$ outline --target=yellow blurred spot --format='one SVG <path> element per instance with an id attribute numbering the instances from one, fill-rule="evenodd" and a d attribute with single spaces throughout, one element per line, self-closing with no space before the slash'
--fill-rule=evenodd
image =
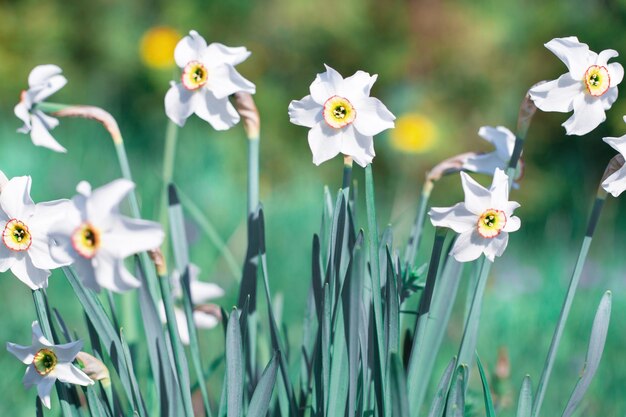
<path id="1" fill-rule="evenodd" d="M 174 50 L 181 36 L 177 31 L 169 27 L 162 26 L 160 27 L 154 27 L 145 32 L 141 40 L 140 47 L 140 53 L 143 63 L 148 67 L 160 69 L 171 67 L 174 63 Z"/>
<path id="2" fill-rule="evenodd" d="M 395 128 L 391 130 L 391 143 L 393 147 L 400 151 L 410 153 L 421 153 L 427 151 L 434 145 L 437 135 L 437 129 L 434 123 L 424 115 L 416 113 L 410 113 L 399 117 L 396 121 Z"/>

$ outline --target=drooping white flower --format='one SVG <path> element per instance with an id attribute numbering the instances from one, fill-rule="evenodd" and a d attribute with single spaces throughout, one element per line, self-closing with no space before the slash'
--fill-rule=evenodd
<path id="1" fill-rule="evenodd" d="M 141 282 L 126 269 L 123 259 L 138 253 L 159 247 L 163 240 L 164 234 L 160 225 L 156 222 L 130 218 L 120 214 L 119 205 L 123 199 L 134 187 L 134 183 L 124 179 L 118 179 L 92 191 L 90 184 L 84 181 L 78 184 L 77 189 L 78 193 L 72 200 L 64 221 L 57 224 L 51 233 L 59 245 L 55 250 L 72 259 L 77 273 L 87 287 L 98 291 L 103 287 L 116 292 L 123 292 L 140 286 Z"/>
<path id="2" fill-rule="evenodd" d="M 493 176 L 497 168 L 504 170 L 508 167 L 509 162 L 515 146 L 516 137 L 510 130 L 502 126 L 495 127 L 487 126 L 483 126 L 478 130 L 478 135 L 496 147 L 495 151 L 489 153 L 472 155 L 463 162 L 462 169 Z"/>
<path id="3" fill-rule="evenodd" d="M 205 39 L 193 30 L 177 44 L 174 55 L 176 63 L 183 71 L 180 84 L 173 82 L 165 97 L 165 110 L 168 117 L 179 126 L 183 126 L 187 118 L 194 113 L 212 125 L 217 130 L 226 130 L 239 122 L 240 116 L 229 100 L 229 96 L 237 92 L 255 93 L 255 85 L 239 74 L 234 66 L 246 60 L 251 53 L 244 47 L 228 47 L 219 43 L 212 43 L 207 46 Z"/>
<path id="4" fill-rule="evenodd" d="M 561 125 L 565 127 L 567 135 L 583 135 L 590 132 L 606 119 L 605 113 L 617 99 L 618 93 L 617 85 L 622 82 L 624 71 L 622 65 L 618 63 L 608 63 L 608 60 L 618 56 L 617 52 L 611 49 L 605 50 L 598 54 L 589 50 L 589 46 L 578 41 L 577 37 L 567 37 L 565 38 L 556 38 L 545 44 L 546 48 L 553 52 L 568 68 L 569 72 L 552 81 L 541 84 L 532 88 L 529 92 L 536 106 L 543 111 L 567 112 L 574 111 L 573 115 Z"/>
<path id="5" fill-rule="evenodd" d="M 70 264 L 72 260 L 62 257 L 58 257 L 53 255 L 54 242 L 49 235 L 50 228 L 62 220 L 70 203 L 68 200 L 59 200 L 35 204 L 30 197 L 31 180 L 29 176 L 13 177 L 3 185 L 0 195 L 0 229 L 2 233 L 0 247 L 0 272 L 4 272 L 10 269 L 13 274 L 32 289 L 46 288 L 50 270 Z"/>
<path id="6" fill-rule="evenodd" d="M 57 119 L 46 114 L 37 108 L 36 105 L 58 91 L 67 83 L 67 79 L 63 76 L 61 68 L 55 65 L 48 64 L 35 67 L 30 73 L 28 79 L 29 89 L 22 92 L 20 102 L 14 107 L 14 114 L 24 122 L 24 126 L 17 130 L 21 133 L 30 134 L 32 142 L 37 146 L 42 146 L 58 152 L 66 152 L 66 149 L 56 141 L 49 131 L 55 128 L 59 123 Z"/>
<path id="7" fill-rule="evenodd" d="M 23 346 L 8 342 L 7 350 L 24 363 L 28 365 L 23 380 L 23 384 L 26 389 L 36 385 L 39 397 L 44 405 L 50 409 L 50 394 L 56 380 L 67 383 L 85 386 L 94 384 L 94 381 L 72 363 L 82 348 L 82 341 L 78 341 L 59 345 L 55 345 L 44 337 L 37 321 L 32 323 L 32 346 Z"/>
<path id="8" fill-rule="evenodd" d="M 618 197 L 626 188 L 626 165 L 622 165 L 619 169 L 611 174 L 603 181 L 602 186 L 606 191 L 616 197 Z M 626 135 L 619 137 L 606 137 L 602 139 L 620 153 L 624 157 L 626 158 Z M 624 120 L 626 123 L 626 116 L 624 116 Z"/>
<path id="9" fill-rule="evenodd" d="M 492 262 L 496 256 L 502 255 L 508 243 L 508 233 L 516 231 L 520 228 L 520 219 L 513 215 L 513 211 L 520 205 L 516 202 L 508 201 L 509 192 L 508 177 L 500 168 L 495 170 L 492 184 L 490 189 L 486 189 L 471 178 L 468 174 L 461 172 L 462 184 L 465 196 L 465 201 L 449 208 L 432 208 L 429 213 L 433 225 L 450 228 L 459 234 L 451 252 L 457 261 L 464 262 L 475 260 L 483 253 Z"/>
<path id="10" fill-rule="evenodd" d="M 368 73 L 360 71 L 345 79 L 331 67 L 325 65 L 327 71 L 317 75 L 310 87 L 310 94 L 299 100 L 292 101 L 289 106 L 290 121 L 295 124 L 311 128 L 308 134 L 308 142 L 313 155 L 313 163 L 318 165 L 334 157 L 340 153 L 352 157 L 355 162 L 364 167 L 371 163 L 375 154 L 373 140 L 373 136 L 394 126 L 395 117 L 379 99 L 369 96 L 371 88 L 378 76 L 372 76 Z"/>
<path id="11" fill-rule="evenodd" d="M 190 263 L 189 268 L 190 289 L 191 299 L 194 306 L 201 304 L 224 295 L 224 290 L 216 284 L 205 282 L 199 280 L 200 270 L 198 266 Z M 209 329 L 214 327 L 219 323 L 219 319 L 217 315 L 218 311 L 212 314 L 204 309 L 196 308 L 193 312 L 194 323 L 197 328 Z M 186 316 L 183 310 L 174 306 L 174 312 L 181 342 L 187 346 L 190 342 L 190 338 Z M 183 296 L 182 285 L 180 281 L 180 275 L 176 270 L 172 276 L 172 295 L 175 300 L 181 300 Z M 166 321 L 165 307 L 161 302 L 159 311 L 162 322 Z"/>

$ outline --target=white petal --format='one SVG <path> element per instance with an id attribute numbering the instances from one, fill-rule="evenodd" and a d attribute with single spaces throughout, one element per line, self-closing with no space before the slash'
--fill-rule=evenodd
<path id="1" fill-rule="evenodd" d="M 75 220 L 71 218 L 76 214 L 74 206 L 70 200 L 60 199 L 36 204 L 34 212 L 28 223 L 29 228 L 34 236 L 43 240 L 47 240 L 48 234 L 52 227 L 57 227 L 57 224 L 65 222 L 68 220 Z"/>
<path id="2" fill-rule="evenodd" d="M 334 157 L 340 153 L 342 132 L 338 129 L 333 129 L 324 122 L 320 122 L 311 128 L 308 134 L 308 143 L 313 155 L 313 164 L 318 165 Z"/>
<path id="3" fill-rule="evenodd" d="M 479 258 L 483 252 L 486 244 L 485 239 L 480 236 L 475 229 L 472 229 L 462 233 L 458 236 L 450 253 L 458 262 L 468 262 Z"/>
<path id="4" fill-rule="evenodd" d="M 102 287 L 117 292 L 124 292 L 141 286 L 141 281 L 128 272 L 125 267 L 122 260 L 117 258 L 102 248 L 96 256 L 93 263 L 97 282 Z"/>
<path id="5" fill-rule="evenodd" d="M 194 98 L 194 112 L 201 118 L 211 124 L 212 127 L 217 130 L 226 130 L 238 123 L 241 118 L 238 113 L 227 97 L 217 99 L 210 90 L 203 88 L 201 92 Z"/>
<path id="6" fill-rule="evenodd" d="M 114 220 L 118 217 L 119 209 L 119 205 L 126 196 L 132 191 L 135 186 L 133 182 L 126 179 L 117 179 L 93 190 L 86 202 L 87 217 L 88 221 L 101 228 L 110 226 Z"/>
<path id="7" fill-rule="evenodd" d="M 19 177 L 14 177 L 5 184 L 0 195 L 0 206 L 5 213 L 9 218 L 13 218 L 25 221 L 32 215 L 35 209 L 35 206 L 30 196 L 31 182 L 31 176 L 21 176 Z"/>
<path id="8" fill-rule="evenodd" d="M 618 197 L 626 188 L 626 166 L 622 166 L 621 168 L 605 179 L 601 186 L 609 193 L 615 197 Z"/>
<path id="9" fill-rule="evenodd" d="M 606 118 L 605 112 L 603 106 L 602 101 L 590 95 L 580 95 L 574 101 L 574 114 L 566 121 L 561 125 L 565 128 L 568 135 L 583 135 L 589 133 L 605 120 Z"/>
<path id="10" fill-rule="evenodd" d="M 34 88 L 29 89 L 28 94 L 30 99 L 32 103 L 38 103 L 43 101 L 50 96 L 58 91 L 67 84 L 67 79 L 62 75 L 55 75 L 46 80 L 45 83 L 38 86 Z"/>
<path id="11" fill-rule="evenodd" d="M 101 287 L 97 280 L 96 275 L 95 269 L 93 264 L 93 260 L 86 259 L 76 254 L 74 265 L 77 275 L 81 280 L 83 282 L 84 286 L 97 292 L 101 291 Z"/>
<path id="12" fill-rule="evenodd" d="M 214 316 L 201 311 L 194 311 L 193 316 L 195 325 L 199 328 L 210 329 L 215 327 L 220 321 Z"/>
<path id="13" fill-rule="evenodd" d="M 340 152 L 353 158 L 354 162 L 363 167 L 365 167 L 372 162 L 375 155 L 373 137 L 359 133 L 351 124 L 343 129 L 342 135 Z"/>
<path id="14" fill-rule="evenodd" d="M 595 57 L 595 54 L 590 54 L 588 45 L 579 42 L 576 37 L 568 37 L 564 38 L 555 38 L 545 44 L 546 48 L 553 52 L 568 68 L 574 79 L 582 80 L 585 72 L 592 63 L 590 61 L 591 57 Z"/>
<path id="15" fill-rule="evenodd" d="M 26 346 L 18 345 L 13 343 L 7 342 L 6 347 L 8 352 L 12 354 L 19 360 L 25 364 L 31 364 L 34 358 L 35 350 L 33 350 L 32 346 Z"/>
<path id="16" fill-rule="evenodd" d="M 491 153 L 475 155 L 468 158 L 463 162 L 462 168 L 465 170 L 488 175 L 493 175 L 496 169 L 498 168 L 502 169 L 507 167 L 508 162 L 501 159 L 497 152 L 491 152 Z"/>
<path id="17" fill-rule="evenodd" d="M 573 109 L 573 102 L 576 97 L 580 95 L 584 95 L 584 86 L 582 81 L 573 79 L 569 72 L 560 76 L 558 79 L 541 84 L 530 89 L 529 93 L 536 106 L 543 111 L 568 112 Z"/>
<path id="18" fill-rule="evenodd" d="M 194 111 L 195 99 L 194 101 L 195 94 L 200 92 L 189 91 L 181 83 L 172 85 L 166 94 L 164 102 L 166 115 L 175 123 L 180 126 L 184 126 L 186 120 Z"/>
<path id="19" fill-rule="evenodd" d="M 475 214 L 480 215 L 491 206 L 491 193 L 467 174 L 463 172 L 460 172 L 465 199 L 465 205 L 466 209 Z"/>
<path id="20" fill-rule="evenodd" d="M 58 363 L 53 371 L 55 377 L 59 379 L 60 381 L 72 384 L 80 385 L 85 386 L 94 384 L 94 381 L 89 378 L 85 373 L 70 363 Z"/>
<path id="21" fill-rule="evenodd" d="M 38 349 L 42 347 L 52 347 L 54 344 L 51 342 L 44 336 L 38 321 L 33 321 L 31 325 L 32 337 L 31 339 L 33 348 Z"/>
<path id="22" fill-rule="evenodd" d="M 178 66 L 182 68 L 186 66 L 190 61 L 199 60 L 201 59 L 202 54 L 207 47 L 206 40 L 195 31 L 193 29 L 189 34 L 179 41 L 175 49 L 174 54 L 175 61 Z"/>
<path id="23" fill-rule="evenodd" d="M 32 124 L 32 128 L 30 133 L 31 139 L 34 145 L 44 147 L 52 150 L 58 152 L 63 153 L 67 152 L 66 148 L 65 148 L 60 144 L 54 138 L 49 131 L 52 128 L 46 124 L 43 118 L 34 113 L 31 119 Z"/>
<path id="24" fill-rule="evenodd" d="M 210 68 L 217 64 L 218 65 L 225 63 L 234 66 L 246 60 L 251 54 L 245 47 L 228 47 L 220 43 L 213 42 L 209 45 L 202 55 L 202 62 Z"/>
<path id="25" fill-rule="evenodd" d="M 513 152 L 516 140 L 515 134 L 514 134 L 507 128 L 503 126 L 492 127 L 490 126 L 484 126 L 479 129 L 478 134 L 487 141 L 495 146 L 497 155 L 503 161 L 507 164 Z"/>
<path id="26" fill-rule="evenodd" d="M 624 135 L 620 137 L 604 137 L 603 140 L 604 141 L 616 150 L 623 155 L 626 155 L 626 135 Z"/>
<path id="27" fill-rule="evenodd" d="M 288 109 L 288 113 L 290 118 L 290 122 L 294 124 L 311 128 L 316 124 L 323 121 L 323 117 L 322 106 L 313 100 L 311 96 L 307 95 L 303 99 L 291 101 Z"/>
<path id="28" fill-rule="evenodd" d="M 310 93 L 312 97 L 317 103 L 323 105 L 331 97 L 337 94 L 338 89 L 343 81 L 343 79 L 339 73 L 329 66 L 325 65 L 327 71 L 323 73 L 317 74 L 316 78 L 310 86 Z"/>
<path id="29" fill-rule="evenodd" d="M 508 243 L 508 233 L 502 232 L 493 238 L 489 239 L 484 251 L 485 256 L 492 262 L 494 261 L 496 256 L 501 256 L 506 248 Z"/>
<path id="30" fill-rule="evenodd" d="M 451 229 L 458 233 L 462 233 L 474 228 L 477 223 L 477 215 L 467 210 L 464 203 L 458 203 L 451 207 L 434 207 L 428 212 L 432 224 L 437 227 L 446 227 Z"/>
<path id="31" fill-rule="evenodd" d="M 503 227 L 503 231 L 508 233 L 518 231 L 521 226 L 521 220 L 516 216 L 511 216 L 507 218 L 507 221 L 504 228 Z"/>
<path id="32" fill-rule="evenodd" d="M 185 313 L 181 310 L 177 308 L 174 308 L 174 313 L 180 339 L 183 344 L 189 345 L 190 341 L 189 331 Z"/>
<path id="33" fill-rule="evenodd" d="M 600 52 L 597 57 L 595 63 L 595 65 L 602 66 L 607 66 L 608 60 L 615 57 L 619 56 L 618 52 L 612 49 L 608 49 Z"/>
<path id="34" fill-rule="evenodd" d="M 42 377 L 38 383 L 37 382 L 37 387 L 38 395 L 44 405 L 49 409 L 51 408 L 50 401 L 50 394 L 56 380 L 56 378 L 49 374 L 48 376 Z"/>
<path id="35" fill-rule="evenodd" d="M 23 378 L 23 384 L 26 389 L 30 389 L 33 385 L 37 385 L 42 378 L 42 376 L 38 374 L 33 364 L 31 362 L 31 365 L 27 367 Z"/>
<path id="36" fill-rule="evenodd" d="M 221 99 L 229 96 L 237 92 L 246 92 L 251 94 L 255 94 L 255 85 L 246 79 L 231 65 L 224 64 L 213 68 L 209 71 L 208 87 L 213 93 L 216 98 Z"/>
<path id="37" fill-rule="evenodd" d="M 30 132 L 31 126 L 31 117 L 30 113 L 29 108 L 24 102 L 19 102 L 14 108 L 14 114 L 20 119 L 24 122 L 24 126 L 17 131 L 22 133 L 26 133 Z"/>
<path id="38" fill-rule="evenodd" d="M 610 78 L 610 87 L 613 87 L 621 83 L 622 79 L 623 81 L 624 70 L 622 65 L 618 63 L 612 63 L 608 65 L 608 69 Z"/>
<path id="39" fill-rule="evenodd" d="M 0 243 L 0 272 L 6 272 L 12 266 L 16 259 L 14 255 L 13 251 L 9 250 L 3 243 Z M 0 222 L 0 230 L 4 230 L 5 222 Z"/>
<path id="40" fill-rule="evenodd" d="M 224 290 L 216 284 L 199 281 L 190 281 L 190 288 L 192 303 L 197 304 L 202 303 L 208 300 L 218 298 L 224 295 Z"/>
<path id="41" fill-rule="evenodd" d="M 13 274 L 21 281 L 34 290 L 47 287 L 47 280 L 50 275 L 50 271 L 46 269 L 39 269 L 34 266 L 29 256 L 24 256 L 16 260 L 12 265 L 10 269 Z"/>
<path id="42" fill-rule="evenodd" d="M 47 239 L 43 240 L 38 238 L 33 238 L 31 246 L 28 250 L 28 255 L 35 267 L 44 270 L 56 269 L 62 266 L 68 265 L 72 262 L 70 258 L 67 262 L 60 262 L 60 259 L 52 256 L 50 247 L 51 243 Z"/>
<path id="43" fill-rule="evenodd" d="M 491 194 L 491 208 L 501 209 L 505 206 L 508 201 L 509 189 L 509 178 L 503 170 L 499 168 L 495 170 L 491 186 L 489 190 Z"/>
<path id="44" fill-rule="evenodd" d="M 73 361 L 81 350 L 83 346 L 83 342 L 80 340 L 76 340 L 78 341 L 70 342 L 65 344 L 55 345 L 54 350 L 59 362 L 66 362 L 68 363 Z"/>
<path id="45" fill-rule="evenodd" d="M 32 69 L 29 75 L 28 80 L 29 87 L 35 87 L 39 85 L 44 84 L 51 78 L 57 75 L 62 74 L 62 70 L 59 66 L 52 64 L 46 64 L 44 65 L 39 65 Z"/>
<path id="46" fill-rule="evenodd" d="M 616 87 L 610 87 L 605 94 L 604 94 L 599 98 L 602 103 L 602 106 L 604 110 L 609 110 L 614 102 L 617 100 L 618 96 L 618 88 Z"/>
<path id="47" fill-rule="evenodd" d="M 370 96 L 370 91 L 377 78 L 377 74 L 372 76 L 368 73 L 363 71 L 357 71 L 355 74 L 343 80 L 338 86 L 337 94 L 351 101 L 351 102 Z"/>
<path id="48" fill-rule="evenodd" d="M 111 229 L 102 236 L 102 248 L 115 257 L 122 259 L 135 254 L 149 250 L 158 248 L 162 243 L 164 238 L 164 234 L 160 224 L 152 221 L 128 218 L 120 215 L 114 221 L 111 225 Z"/>
<path id="49" fill-rule="evenodd" d="M 353 103 L 356 111 L 356 117 L 353 124 L 356 129 L 362 134 L 368 136 L 373 136 L 387 129 L 393 128 L 395 117 L 386 107 L 381 101 L 376 98 L 370 97 L 366 97 Z"/>

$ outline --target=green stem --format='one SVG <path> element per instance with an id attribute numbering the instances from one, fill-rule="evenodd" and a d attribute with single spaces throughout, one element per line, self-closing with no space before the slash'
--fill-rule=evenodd
<path id="1" fill-rule="evenodd" d="M 248 137 L 248 180 L 247 184 L 248 200 L 248 216 L 251 216 L 255 212 L 259 202 L 259 137 L 258 135 L 254 137 Z"/>
<path id="2" fill-rule="evenodd" d="M 564 329 L 571 307 L 585 262 L 592 240 L 594 231 L 601 213 L 602 208 L 608 194 L 600 187 L 598 190 L 592 212 L 588 222 L 588 226 L 569 285 L 556 328 L 554 333 L 538 387 L 533 406 L 532 417 L 537 417 L 540 411 L 554 363 L 556 355 Z"/>
<path id="3" fill-rule="evenodd" d="M 429 200 L 434 184 L 431 180 L 426 180 L 422 189 L 419 200 L 418 211 L 415 223 L 414 223 L 406 250 L 404 260 L 405 264 L 409 269 L 414 263 L 421 240 L 424 221 Z"/>
<path id="4" fill-rule="evenodd" d="M 168 119 L 165 140 L 165 144 L 163 156 L 162 181 L 162 187 L 159 214 L 159 220 L 165 230 L 168 230 L 168 222 L 167 207 L 168 203 L 167 198 L 167 191 L 168 185 L 172 182 L 175 164 L 176 149 L 178 134 L 177 136 L 178 129 L 175 123 Z M 167 252 L 165 248 L 167 244 L 167 240 L 163 243 L 162 250 L 163 254 Z"/>
<path id="5" fill-rule="evenodd" d="M 351 179 L 352 175 L 353 161 L 352 157 L 348 156 L 344 156 L 343 178 L 342 179 L 342 189 L 347 189 L 350 187 Z"/>

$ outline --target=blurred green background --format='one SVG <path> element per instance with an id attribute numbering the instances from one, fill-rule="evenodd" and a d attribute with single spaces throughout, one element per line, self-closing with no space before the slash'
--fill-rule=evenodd
<path id="1" fill-rule="evenodd" d="M 33 146 L 28 136 L 14 132 L 22 124 L 11 112 L 33 66 L 50 62 L 61 66 L 70 83 L 50 101 L 101 106 L 111 112 L 120 123 L 146 218 L 157 217 L 166 119 L 162 103 L 169 81 L 180 77 L 171 60 L 158 68 L 159 54 L 193 28 L 207 39 L 231 46 L 245 45 L 253 55 L 237 69 L 258 86 L 255 98 L 262 117 L 261 152 L 261 198 L 266 208 L 270 274 L 273 292 L 285 294 L 283 315 L 295 353 L 310 279 L 311 236 L 319 229 L 324 184 L 336 191 L 341 181 L 342 158 L 314 167 L 304 129 L 288 123 L 287 104 L 308 94 L 309 84 L 326 63 L 347 76 L 360 69 L 380 75 L 373 91 L 399 119 L 397 131 L 377 136 L 374 165 L 379 225 L 393 224 L 398 249 L 402 249 L 416 209 L 417 197 L 426 172 L 442 159 L 465 151 L 490 151 L 489 145 L 475 134 L 482 125 L 504 125 L 514 130 L 519 105 L 527 89 L 538 80 L 557 78 L 566 68 L 542 44 L 555 37 L 575 35 L 596 51 L 612 48 L 626 55 L 626 1 L 563 0 L 559 1 L 383 0 L 306 1 L 182 0 L 176 2 L 105 0 L 0 0 L 0 168 L 9 176 L 32 175 L 35 202 L 72 196 L 77 183 L 84 179 L 97 186 L 121 176 L 112 145 L 103 127 L 87 120 L 65 119 L 52 133 L 70 151 L 66 155 Z M 511 236 L 510 247 L 494 266 L 483 309 L 479 349 L 484 364 L 493 372 L 500 348 L 508 350 L 511 374 L 501 385 L 508 404 L 499 415 L 513 415 L 518 390 L 525 373 L 538 381 L 596 188 L 613 150 L 600 139 L 626 133 L 622 118 L 626 111 L 626 99 L 617 99 L 604 124 L 585 137 L 566 137 L 561 124 L 569 115 L 537 113 L 529 133 L 524 155 L 526 170 L 520 189 L 511 194 L 521 205 L 522 230 Z M 625 415 L 625 393 L 626 300 L 624 199 L 608 199 L 565 333 L 542 415 L 560 414 L 582 366 L 594 312 L 605 288 L 614 290 L 613 317 L 603 363 L 582 408 L 582 415 Z M 194 116 L 179 133 L 174 180 L 207 214 L 238 259 L 245 253 L 246 144 L 242 126 L 218 133 Z M 28 343 L 30 322 L 35 318 L 30 291 L 9 273 L 0 276 L 1 342 Z M 188 223 L 193 259 L 204 271 L 202 278 L 222 285 L 228 293 L 219 303 L 227 309 L 235 302 L 237 284 L 217 250 L 192 222 Z M 33 416 L 34 391 L 24 392 L 20 382 L 24 368 L 3 349 L 0 353 L 0 415 Z M 50 281 L 50 300 L 77 328 L 81 328 L 78 303 L 58 271 Z M 436 379 L 457 347 L 462 325 L 464 294 L 459 295 L 447 343 L 435 372 Z M 456 175 L 441 180 L 433 193 L 432 204 L 446 207 L 461 199 L 460 179 Z M 432 230 L 429 225 L 420 259 L 427 260 Z M 219 342 L 221 330 L 211 330 L 206 337 Z M 223 348 L 215 345 L 208 357 L 215 357 Z M 355 168 L 355 178 L 362 184 L 362 169 Z"/>

